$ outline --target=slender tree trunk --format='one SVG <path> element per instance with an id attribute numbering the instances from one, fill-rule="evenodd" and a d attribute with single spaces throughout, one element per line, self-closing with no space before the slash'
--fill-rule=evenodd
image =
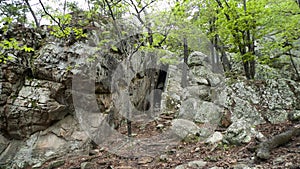
<path id="1" fill-rule="evenodd" d="M 183 40 L 184 44 L 183 46 L 184 48 L 184 63 L 182 67 L 182 72 L 181 85 L 183 88 L 187 87 L 187 72 L 188 66 L 187 68 L 188 56 L 188 44 L 186 36 Z"/>
<path id="2" fill-rule="evenodd" d="M 131 120 L 127 119 L 127 133 L 128 137 L 131 137 L 132 135 L 132 128 L 131 125 L 132 127 Z"/>
<path id="3" fill-rule="evenodd" d="M 221 55 L 221 58 L 220 58 L 223 68 L 224 72 L 226 72 L 231 71 L 232 67 L 230 62 L 227 57 L 224 47 L 224 45 L 221 41 L 218 35 L 216 35 L 217 51 L 220 51 Z"/>
<path id="4" fill-rule="evenodd" d="M 251 57 L 252 58 L 247 58 L 247 60 L 244 66 L 245 67 L 246 77 L 249 79 L 254 79 L 255 75 L 255 59 Z M 248 53 L 252 55 L 254 55 L 254 37 L 251 38 L 251 34 L 249 29 L 248 31 L 247 29 L 245 39 L 244 46 L 248 48 L 248 50 L 247 52 L 245 48 L 245 52 L 244 54 Z M 246 0 L 243 0 L 244 5 L 244 9 L 245 15 L 247 11 L 247 7 Z M 246 23 L 247 25 L 247 20 Z"/>
<path id="5" fill-rule="evenodd" d="M 297 68 L 295 63 L 294 62 L 293 57 L 292 59 L 292 55 L 290 49 L 289 52 L 290 60 L 295 71 L 297 76 L 297 80 L 300 80 L 300 76 Z"/>
<path id="6" fill-rule="evenodd" d="M 63 14 L 64 16 L 66 14 L 67 2 L 66 0 L 64 1 Z"/>

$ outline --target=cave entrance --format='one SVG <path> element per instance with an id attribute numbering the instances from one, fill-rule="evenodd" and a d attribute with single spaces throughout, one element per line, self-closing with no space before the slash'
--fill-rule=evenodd
<path id="1" fill-rule="evenodd" d="M 164 92 L 166 85 L 168 70 L 169 65 L 167 64 L 162 64 L 161 63 L 160 68 L 158 72 L 158 75 L 156 79 L 155 86 L 154 90 L 155 90 L 153 97 L 153 99 L 154 109 L 158 109 L 159 112 L 161 105 L 161 101 L 162 93 Z M 158 110 L 153 110 L 156 111 Z"/>
<path id="2" fill-rule="evenodd" d="M 160 108 L 161 97 L 162 93 L 165 89 L 167 77 L 168 65 L 166 64 L 161 64 L 159 68 L 160 69 L 146 69 L 146 70 L 142 72 L 138 72 L 132 80 L 129 89 L 129 93 L 131 102 L 135 107 L 137 110 L 142 111 L 149 111 L 151 108 L 151 112 L 158 111 Z"/>

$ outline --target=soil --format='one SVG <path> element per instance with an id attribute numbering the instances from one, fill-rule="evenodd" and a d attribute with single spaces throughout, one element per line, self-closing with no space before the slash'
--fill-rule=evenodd
<path id="1" fill-rule="evenodd" d="M 240 145 L 238 146 L 228 145 L 221 143 L 210 145 L 196 139 L 186 140 L 181 141 L 175 145 L 168 146 L 163 152 L 155 155 L 148 155 L 136 157 L 132 156 L 123 157 L 111 153 L 102 148 L 95 145 L 90 152 L 95 152 L 88 155 L 66 156 L 62 158 L 65 162 L 62 166 L 56 167 L 62 169 L 81 169 L 81 163 L 88 162 L 94 166 L 91 168 L 108 169 L 151 168 L 174 168 L 179 165 L 188 163 L 188 162 L 203 159 L 207 164 L 204 168 L 218 167 L 229 168 L 246 168 L 241 165 L 244 164 L 251 167 L 266 169 L 275 168 L 300 168 L 300 137 L 296 137 L 286 144 L 276 148 L 271 151 L 271 157 L 267 160 L 260 160 L 255 157 L 255 151 L 257 146 L 260 142 L 254 139 L 253 139 L 247 144 Z M 155 126 L 162 123 L 166 128 L 170 123 L 171 117 L 166 116 L 160 120 L 152 122 L 145 126 L 141 129 L 140 124 L 133 123 L 133 132 L 135 138 L 150 137 L 159 134 L 163 131 Z M 278 124 L 263 124 L 256 126 L 257 131 L 259 131 L 268 138 L 288 130 L 293 125 L 290 121 Z M 124 124 L 120 129 L 120 133 L 126 134 L 126 127 Z M 42 168 L 48 168 L 52 161 L 49 161 L 42 166 Z M 217 128 L 218 131 L 225 131 L 225 129 Z"/>

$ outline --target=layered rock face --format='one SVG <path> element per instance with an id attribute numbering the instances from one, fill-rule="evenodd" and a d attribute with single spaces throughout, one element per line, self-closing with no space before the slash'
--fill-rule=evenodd
<path id="1" fill-rule="evenodd" d="M 113 98 L 112 94 L 120 91 L 122 87 L 122 83 L 115 84 L 113 78 L 126 81 L 125 87 L 130 90 L 130 101 L 139 109 L 143 109 L 148 97 L 150 89 L 156 86 L 156 79 L 159 73 L 157 61 L 157 57 L 151 55 L 151 59 L 144 57 L 133 57 L 129 62 L 119 55 L 108 52 L 103 52 L 97 48 L 94 44 L 82 42 L 77 42 L 70 46 L 66 46 L 59 41 L 50 42 L 51 39 L 38 39 L 45 44 L 30 55 L 31 61 L 23 65 L 19 65 L 24 57 L 21 52 L 15 54 L 20 57 L 10 63 L 1 65 L 0 97 L 0 130 L 1 134 L 0 141 L 0 166 L 23 168 L 29 165 L 35 167 L 39 167 L 44 161 L 61 156 L 69 152 L 80 153 L 86 151 L 90 140 L 89 133 L 82 124 L 82 118 L 87 117 L 89 121 L 88 123 L 97 128 L 103 119 L 107 119 L 111 125 L 116 125 L 120 122 L 118 112 L 121 110 L 113 104 Z M 124 63 L 129 63 L 127 74 L 124 69 Z M 91 103 L 95 103 L 97 107 L 88 107 Z M 82 110 L 88 110 L 87 114 L 82 115 Z M 143 56 L 140 52 L 137 56 Z"/>

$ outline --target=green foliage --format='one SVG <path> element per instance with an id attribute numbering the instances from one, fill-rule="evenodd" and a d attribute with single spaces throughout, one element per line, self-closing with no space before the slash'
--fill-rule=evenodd
<path id="1" fill-rule="evenodd" d="M 84 38 L 88 36 L 87 35 L 86 33 L 83 33 L 83 29 L 81 28 L 80 28 L 69 26 L 72 20 L 72 15 L 68 14 L 64 14 L 66 15 L 56 15 L 55 18 L 56 18 L 60 21 L 60 25 L 53 25 L 52 27 L 52 31 L 50 31 L 50 34 L 58 38 L 66 38 L 71 36 L 71 32 L 72 33 L 74 34 L 76 39 Z M 53 22 L 52 20 L 51 23 Z"/>
<path id="2" fill-rule="evenodd" d="M 114 52 L 118 52 L 118 48 L 116 46 L 112 45 L 111 48 Z"/>
<path id="3" fill-rule="evenodd" d="M 26 6 L 23 1 L 19 0 L 9 1 L 11 0 L 4 0 L 0 1 L 0 15 L 2 20 L 2 17 L 6 17 L 10 18 L 16 23 L 23 24 L 27 22 L 25 14 L 28 10 Z"/>
<path id="4" fill-rule="evenodd" d="M 219 143 L 218 143 L 217 147 L 222 150 L 225 151 L 229 150 L 231 148 L 228 146 L 229 145 L 221 142 Z"/>
<path id="5" fill-rule="evenodd" d="M 6 64 L 8 60 L 9 61 L 15 59 L 10 55 L 8 55 L 6 51 L 11 50 L 18 51 L 22 51 L 29 52 L 34 51 L 34 49 L 25 45 L 20 45 L 18 41 L 14 38 L 10 38 L 10 39 L 7 40 L 7 39 L 0 41 L 0 47 L 1 51 L 0 56 L 0 64 L 2 63 Z"/>
<path id="6" fill-rule="evenodd" d="M 299 41 L 300 34 L 299 19 L 300 21 L 299 6 L 292 0 L 229 0 L 223 1 L 211 0 L 193 1 L 191 0 L 190 3 L 196 3 L 198 7 L 195 13 L 194 11 L 192 22 L 196 25 L 204 32 L 206 32 L 209 39 L 213 39 L 217 36 L 222 43 L 222 45 L 227 52 L 234 54 L 234 61 L 245 63 L 252 60 L 262 63 L 268 63 L 271 57 L 276 57 L 281 54 L 297 48 L 296 41 Z M 195 10 L 195 8 L 186 8 L 190 11 Z"/>
<path id="7" fill-rule="evenodd" d="M 9 61 L 13 60 L 15 58 L 11 55 L 7 53 L 9 52 L 6 51 L 11 51 L 11 50 L 15 51 L 19 51 L 30 52 L 34 51 L 34 49 L 25 45 L 20 45 L 20 44 L 16 39 L 12 37 L 13 38 L 5 39 L 1 40 L 0 43 L 0 64 L 4 63 L 5 64 Z M 13 21 L 12 18 L 6 17 L 4 18 L 2 18 L 1 23 L 6 23 L 2 28 L 3 34 L 7 34 L 7 33 L 12 22 Z"/>

